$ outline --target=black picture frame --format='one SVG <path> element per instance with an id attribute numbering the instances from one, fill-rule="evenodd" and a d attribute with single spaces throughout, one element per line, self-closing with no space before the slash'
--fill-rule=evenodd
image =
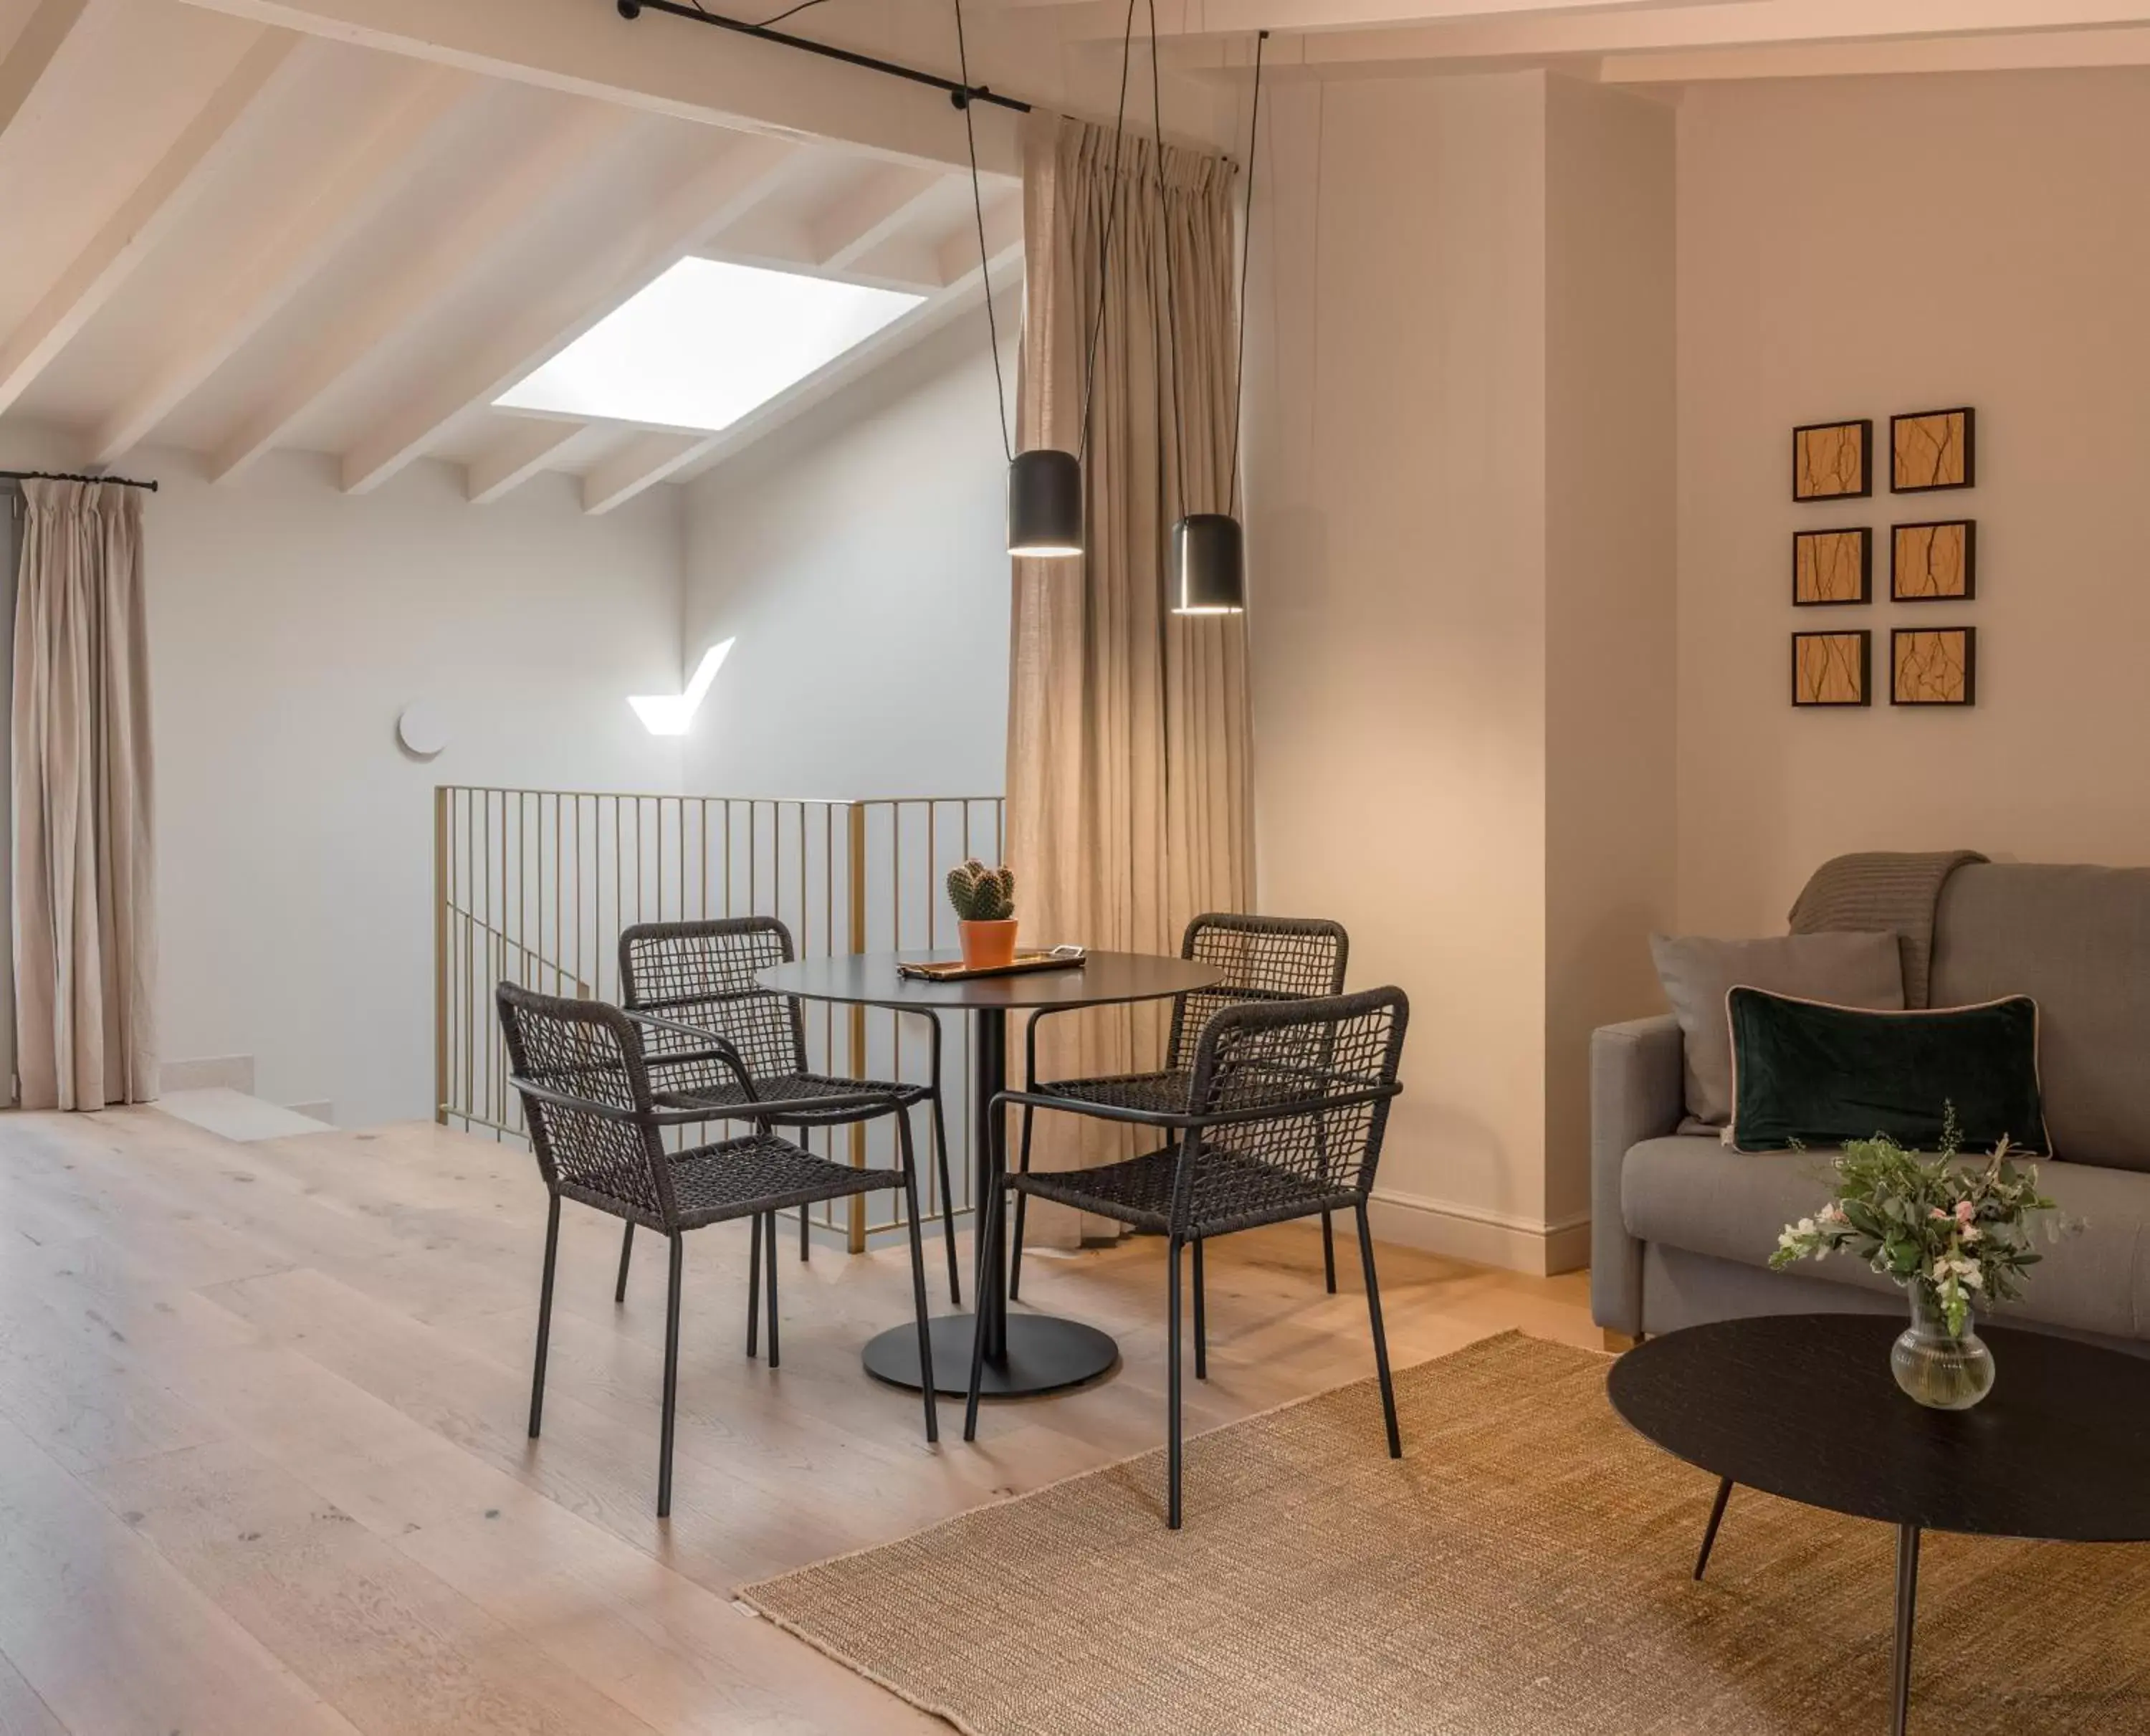
<path id="1" fill-rule="evenodd" d="M 1916 709 L 1960 709 L 1976 704 L 1976 627 L 1969 624 L 1952 623 L 1946 626 L 1896 628 L 1891 630 L 1890 653 L 1890 705 Z M 1951 699 L 1905 699 L 1899 695 L 1897 679 L 1898 643 L 1907 635 L 1960 633 L 1964 636 L 1964 680 L 1962 698 Z"/>
<path id="2" fill-rule="evenodd" d="M 1890 525 L 1890 602 L 1912 604 L 1950 603 L 1975 600 L 1976 594 L 1976 521 L 1966 518 L 1936 521 L 1906 522 Z M 1899 533 L 1907 531 L 1935 530 L 1961 526 L 1964 532 L 1964 588 L 1960 593 L 1931 596 L 1905 593 L 1900 588 L 1900 559 Z"/>
<path id="3" fill-rule="evenodd" d="M 1791 581 L 1793 606 L 1804 608 L 1848 607 L 1870 604 L 1873 600 L 1873 527 L 1860 526 L 1810 531 L 1797 531 L 1793 533 Z M 1859 595 L 1853 598 L 1803 598 L 1799 595 L 1799 558 L 1802 543 L 1812 539 L 1845 535 L 1857 535 L 1860 546 L 1860 582 Z"/>
<path id="4" fill-rule="evenodd" d="M 1870 497 L 1873 492 L 1874 452 L 1874 422 L 1870 418 L 1844 418 L 1796 426 L 1792 431 L 1791 452 L 1792 470 L 1792 499 L 1798 502 L 1827 502 Z M 1860 486 L 1855 489 L 1811 493 L 1802 492 L 1800 482 L 1800 436 L 1809 433 L 1855 426 L 1860 430 Z"/>
<path id="5" fill-rule="evenodd" d="M 1795 709 L 1849 709 L 1870 707 L 1872 703 L 1871 655 L 1873 634 L 1870 629 L 1833 628 L 1795 632 L 1791 635 L 1791 660 L 1790 664 L 1792 701 Z M 1799 650 L 1801 641 L 1812 638 L 1830 638 L 1855 637 L 1859 643 L 1860 695 L 1856 699 L 1808 699 L 1801 697 L 1799 685 Z"/>
<path id="6" fill-rule="evenodd" d="M 1890 417 L 1890 488 L 1892 494 L 1909 494 L 1956 491 L 1976 486 L 1976 416 L 1973 406 L 1961 406 L 1893 415 Z M 1963 418 L 1964 477 L 1959 482 L 1901 485 L 1897 481 L 1895 466 L 1896 428 L 1900 422 L 1956 415 Z"/>

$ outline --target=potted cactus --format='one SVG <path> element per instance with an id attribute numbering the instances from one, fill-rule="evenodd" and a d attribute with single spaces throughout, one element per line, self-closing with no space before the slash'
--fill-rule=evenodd
<path id="1" fill-rule="evenodd" d="M 950 871 L 946 881 L 949 899 L 958 917 L 959 936 L 964 965 L 972 971 L 1005 968 L 1014 961 L 1017 923 L 1013 913 L 1013 871 L 1005 865 L 991 868 L 973 857 Z"/>

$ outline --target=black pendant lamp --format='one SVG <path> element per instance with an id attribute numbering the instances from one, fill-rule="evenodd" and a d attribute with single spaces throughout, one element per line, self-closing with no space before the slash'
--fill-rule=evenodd
<path id="1" fill-rule="evenodd" d="M 1017 454 L 1010 463 L 1007 486 L 1007 539 L 1010 555 L 1035 558 L 1078 557 L 1084 552 L 1084 493 L 1082 462 L 1076 454 L 1054 448 L 1040 448 Z"/>
<path id="2" fill-rule="evenodd" d="M 1007 548 L 1010 556 L 1042 558 L 1079 558 L 1085 551 L 1086 511 L 1082 454 L 1052 447 L 1013 452 L 1008 434 L 1005 397 L 989 275 L 989 265 L 972 122 L 961 0 L 953 0 L 962 88 L 953 98 L 965 116 L 976 220 L 996 377 L 997 406 L 1009 467 L 1007 497 Z M 1090 333 L 1084 375 L 1081 440 L 1087 440 L 1098 336 L 1104 310 L 1105 267 L 1117 215 L 1119 146 L 1123 134 L 1133 17 L 1133 0 L 1129 0 L 1123 42 L 1119 117 L 1116 122 L 1112 196 L 1101 245 L 1098 307 Z"/>
<path id="3" fill-rule="evenodd" d="M 1188 616 L 1230 615 L 1244 613 L 1246 592 L 1244 542 L 1241 522 L 1229 512 L 1186 514 L 1174 524 L 1170 544 L 1169 595 L 1172 613 Z M 1268 32 L 1258 33 L 1253 86 L 1239 305 L 1240 329 L 1235 377 L 1232 455 L 1229 473 L 1228 507 L 1235 507 L 1238 482 L 1237 452 L 1243 390 L 1247 267 L 1250 248 L 1253 184 L 1258 131 L 1263 48 Z"/>

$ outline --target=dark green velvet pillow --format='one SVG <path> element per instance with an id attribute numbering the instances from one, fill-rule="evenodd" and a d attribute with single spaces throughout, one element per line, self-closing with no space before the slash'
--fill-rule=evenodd
<path id="1" fill-rule="evenodd" d="M 1879 1012 L 1833 1006 L 1735 986 L 1726 995 L 1734 1063 L 1734 1116 L 1729 1142 L 1744 1151 L 1783 1150 L 1797 1144 L 1819 1148 L 1885 1133 L 1909 1149 L 1933 1151 L 1941 1143 L 1944 1113 L 1953 1105 L 1966 1153 L 1985 1153 L 2005 1135 L 2026 1155 L 2050 1155 L 2037 1071 L 2038 1006 L 2021 996 L 1960 1008 Z"/>

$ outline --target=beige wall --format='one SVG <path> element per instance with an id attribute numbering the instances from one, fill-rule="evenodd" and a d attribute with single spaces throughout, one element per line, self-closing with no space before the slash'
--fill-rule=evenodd
<path id="1" fill-rule="evenodd" d="M 1843 850 L 1965 845 L 2021 858 L 2150 863 L 2150 799 L 2139 767 L 2150 716 L 2150 514 L 2142 499 L 2150 461 L 2150 258 L 2142 165 L 2150 161 L 2150 72 L 2100 71 L 1811 81 L 1692 88 L 1679 113 L 1679 921 L 1693 931 L 1780 932 L 1790 901 L 1814 864 Z M 1873 499 L 1832 508 L 1789 501 L 1789 429 L 1799 421 L 1870 415 L 1882 438 L 1890 413 L 1964 403 L 1979 410 L 1979 486 L 1962 493 L 1890 497 L 1883 477 Z M 1979 704 L 1970 712 L 1891 710 L 1881 685 L 1872 711 L 1794 712 L 1789 703 L 1789 633 L 1823 620 L 1874 629 L 1878 686 L 1892 624 L 1970 622 L 1979 628 Z M 1963 608 L 1887 603 L 1886 526 L 1952 515 L 1978 520 L 1979 598 Z M 1794 611 L 1789 603 L 1789 538 L 1795 526 L 1874 525 L 1878 601 L 1872 608 Z"/>
<path id="2" fill-rule="evenodd" d="M 1628 264 L 1599 202 L 1669 215 L 1669 114 L 1615 92 L 1550 92 L 1541 73 L 1283 86 L 1266 111 L 1250 320 L 1248 432 L 1259 904 L 1269 911 L 1336 916 L 1352 931 L 1354 985 L 1401 982 L 1414 999 L 1406 1079 L 1381 1173 L 1381 1233 L 1515 1265 L 1572 1263 L 1581 1249 L 1575 1104 L 1560 1109 L 1561 1158 L 1548 1163 L 1550 1093 L 1547 1046 L 1572 1047 L 1576 1020 L 1602 996 L 1573 985 L 1597 971 L 1603 899 L 1629 899 L 1638 868 L 1624 858 L 1601 884 L 1576 854 L 1596 840 L 1551 810 L 1555 794 L 1581 785 L 1609 804 L 1626 797 L 1669 836 L 1669 657 L 1595 663 L 1589 647 L 1634 642 L 1655 609 L 1659 646 L 1669 646 L 1670 394 L 1647 376 L 1667 366 L 1670 230 L 1646 270 Z M 1635 709 L 1656 769 L 1645 746 L 1604 748 L 1592 718 L 1604 706 Z M 1626 454 L 1598 495 L 1578 464 L 1605 437 Z M 1609 533 L 1585 534 L 1602 497 L 1656 488 L 1656 504 L 1619 506 Z M 1620 185 L 1637 175 L 1658 184 L 1631 199 Z M 1549 704 L 1552 673 L 1575 684 Z"/>

